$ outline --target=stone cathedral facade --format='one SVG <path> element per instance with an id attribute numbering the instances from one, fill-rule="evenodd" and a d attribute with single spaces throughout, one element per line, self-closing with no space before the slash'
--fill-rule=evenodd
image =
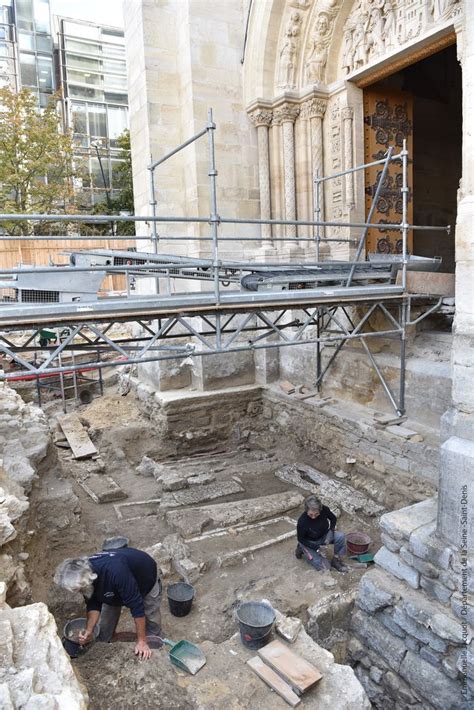
<path id="1" fill-rule="evenodd" d="M 469 0 L 144 0 L 123 0 L 128 57 L 132 147 L 137 214 L 149 214 L 148 165 L 206 126 L 208 108 L 212 106 L 217 127 L 218 214 L 231 217 L 313 221 L 316 208 L 326 221 L 365 222 L 378 172 L 367 170 L 327 181 L 318 197 L 313 179 L 376 160 L 392 145 L 396 151 L 406 141 L 410 153 L 409 192 L 409 223 L 452 226 L 450 237 L 427 231 L 409 233 L 411 253 L 443 257 L 443 269 L 456 274 L 456 312 L 453 332 L 451 405 L 442 419 L 441 467 L 438 504 L 424 509 L 423 528 L 409 543 L 418 525 L 399 521 L 387 524 L 385 553 L 379 558 L 382 578 L 372 582 L 382 590 L 369 610 L 360 609 L 355 618 L 361 645 L 385 658 L 385 677 L 397 678 L 410 702 L 426 702 L 430 686 L 440 697 L 438 707 L 458 707 L 472 691 L 472 666 L 469 684 L 462 687 L 453 652 L 471 639 L 474 584 L 471 567 L 474 545 L 474 263 L 474 3 Z M 202 139 L 160 167 L 156 173 L 157 213 L 162 215 L 209 216 L 207 143 Z M 315 259 L 316 226 L 263 225 L 222 226 L 220 234 L 253 239 L 221 248 L 224 256 L 262 260 Z M 409 585 L 411 610 L 421 618 L 427 601 L 439 605 L 439 628 L 429 630 L 445 650 L 425 653 L 417 667 L 421 642 L 405 648 L 393 619 L 397 602 L 390 591 L 390 575 L 395 574 L 399 601 L 405 584 Z M 161 226 L 162 252 L 207 256 L 206 242 L 166 242 L 167 235 L 207 236 L 209 229 L 205 223 Z M 320 255 L 325 258 L 351 258 L 359 231 L 342 226 L 321 229 Z M 399 172 L 394 166 L 374 216 L 380 224 L 400 221 Z M 400 252 L 399 233 L 382 227 L 370 230 L 367 249 L 381 254 Z M 393 608 L 390 624 L 373 619 L 386 608 Z M 397 639 L 392 656 L 384 654 L 393 633 Z M 380 648 L 369 647 L 374 636 L 380 639 Z M 467 501 L 471 511 L 467 523 L 463 513 Z M 450 693 L 458 704 L 446 705 Z M 452 558 L 442 554 L 444 547 L 451 549 Z M 415 524 L 418 514 L 414 509 L 410 520 Z M 470 573 L 461 577 L 463 565 Z"/>

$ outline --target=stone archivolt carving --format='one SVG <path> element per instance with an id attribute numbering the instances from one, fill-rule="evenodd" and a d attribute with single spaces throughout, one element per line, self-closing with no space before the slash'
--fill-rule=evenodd
<path id="1" fill-rule="evenodd" d="M 312 34 L 311 48 L 305 62 L 305 75 L 306 83 L 322 83 L 324 80 L 329 48 L 331 42 L 334 26 L 334 21 L 341 4 L 341 0 L 325 0 L 316 18 Z"/>
<path id="2" fill-rule="evenodd" d="M 348 74 L 361 68 L 373 59 L 396 48 L 414 39 L 430 29 L 433 24 L 442 22 L 459 14 L 461 10 L 461 0 L 356 0 L 343 30 L 342 67 L 344 73 Z"/>
<path id="3" fill-rule="evenodd" d="M 286 90 L 295 88 L 296 84 L 296 73 L 298 60 L 299 40 L 302 18 L 299 12 L 293 11 L 290 16 L 288 23 L 286 27 L 285 34 L 279 53 L 279 64 L 278 87 Z"/>

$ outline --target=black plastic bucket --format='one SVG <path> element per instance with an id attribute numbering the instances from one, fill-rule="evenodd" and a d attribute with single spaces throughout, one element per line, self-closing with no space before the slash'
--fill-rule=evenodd
<path id="1" fill-rule="evenodd" d="M 244 602 L 239 607 L 236 612 L 237 619 L 239 623 L 241 640 L 245 647 L 255 650 L 261 648 L 266 645 L 269 641 L 276 616 L 272 607 L 265 603 L 261 602 Z"/>
<path id="2" fill-rule="evenodd" d="M 90 647 L 97 637 L 100 631 L 98 623 L 94 628 L 93 639 L 89 644 L 81 645 L 78 640 L 78 633 L 86 628 L 87 622 L 87 618 L 77 618 L 71 620 L 65 624 L 63 631 L 62 642 L 63 646 L 71 658 L 76 658 L 85 653 Z"/>
<path id="3" fill-rule="evenodd" d="M 106 538 L 103 542 L 102 551 L 110 551 L 118 549 L 122 549 L 128 546 L 129 542 L 128 538 L 124 536 L 115 536 L 117 537 Z"/>
<path id="4" fill-rule="evenodd" d="M 194 588 L 189 584 L 182 582 L 179 583 L 168 585 L 167 592 L 168 600 L 170 612 L 175 616 L 180 617 L 187 615 L 190 611 L 195 594 Z"/>

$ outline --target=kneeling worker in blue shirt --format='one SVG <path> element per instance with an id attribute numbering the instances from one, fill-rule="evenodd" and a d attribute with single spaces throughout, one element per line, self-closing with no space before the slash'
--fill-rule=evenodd
<path id="1" fill-rule="evenodd" d="M 122 606 L 127 606 L 130 610 L 135 623 L 137 638 L 135 653 L 140 659 L 149 659 L 152 654 L 146 639 L 146 634 L 161 634 L 160 606 L 162 593 L 161 575 L 153 558 L 143 551 L 127 547 L 107 552 L 102 552 L 86 557 L 66 559 L 58 566 L 55 576 L 55 583 L 69 591 L 82 593 L 86 599 L 87 611 L 87 627 L 79 636 L 80 644 L 86 644 L 92 640 L 95 626 L 100 620 L 100 632 L 97 640 L 108 642 L 112 640 L 119 620 Z"/>

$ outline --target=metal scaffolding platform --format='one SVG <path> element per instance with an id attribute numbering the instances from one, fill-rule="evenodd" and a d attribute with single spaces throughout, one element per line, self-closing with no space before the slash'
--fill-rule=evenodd
<path id="1" fill-rule="evenodd" d="M 413 295 L 406 292 L 406 275 L 412 258 L 407 252 L 407 230 L 427 227 L 407 224 L 407 152 L 405 147 L 396 155 L 390 147 L 385 158 L 370 164 L 382 166 L 373 204 L 365 223 L 283 220 L 243 220 L 220 217 L 217 210 L 216 172 L 214 144 L 215 125 L 210 111 L 207 127 L 173 151 L 149 166 L 151 216 L 113 216 L 114 221 L 150 222 L 152 235 L 136 239 L 151 241 L 153 253 L 103 250 L 74 250 L 74 244 L 80 237 L 55 237 L 71 241 L 70 264 L 45 267 L 21 267 L 3 271 L 1 287 L 21 295 L 0 304 L 0 352 L 14 369 L 4 368 L 0 380 L 12 380 L 22 376 L 37 379 L 74 372 L 155 361 L 300 345 L 315 345 L 315 384 L 320 388 L 328 370 L 347 341 L 357 340 L 367 355 L 394 410 L 401 415 L 405 410 L 405 350 L 406 328 L 440 307 L 442 299 L 438 297 L 416 321 L 410 319 Z M 321 242 L 349 242 L 356 246 L 354 260 L 345 262 L 264 263 L 224 261 L 219 258 L 219 243 L 231 239 L 217 236 L 220 224 L 242 224 L 316 225 L 316 238 L 297 240 L 312 243 L 319 256 Z M 210 217 L 163 217 L 156 214 L 154 170 L 167 159 L 204 135 L 208 136 L 211 209 Z M 383 226 L 401 231 L 403 253 L 389 265 L 361 260 L 373 212 L 391 161 L 403 163 L 402 222 Z M 196 241 L 211 241 L 212 259 L 196 259 L 159 254 L 158 223 L 210 223 L 210 237 L 196 237 Z M 53 288 L 54 279 L 83 276 L 97 279 L 99 273 L 127 275 L 127 295 L 114 298 L 76 295 L 62 301 Z M 373 337 L 399 340 L 400 380 L 397 395 L 391 389 L 368 344 Z M 110 216 L 84 215 L 2 215 L 0 221 L 63 222 L 110 222 Z M 172 293 L 171 280 L 206 281 L 213 290 Z M 322 237 L 320 228 L 334 226 L 362 230 L 356 239 Z M 130 279 L 146 278 L 156 284 L 151 293 L 139 296 L 130 294 Z M 46 285 L 49 301 L 40 297 L 41 286 L 31 287 L 32 296 L 18 286 L 27 277 L 41 279 Z M 64 333 L 54 344 L 37 345 L 45 327 Z M 317 195 L 322 181 L 367 168 L 363 165 L 325 178 L 315 177 Z M 126 323 L 130 326 L 126 335 L 115 326 Z M 169 236 L 166 241 L 195 239 L 191 237 Z M 61 360 L 69 351 L 73 360 L 66 365 Z M 169 284 L 166 295 L 159 292 L 159 285 Z M 258 242 L 259 238 L 240 237 L 236 240 Z M 43 237 L 24 236 L 29 241 Z M 429 228 L 449 231 L 449 227 Z M 4 235 L 0 241 L 13 239 Z M 80 352 L 80 362 L 73 361 Z"/>

